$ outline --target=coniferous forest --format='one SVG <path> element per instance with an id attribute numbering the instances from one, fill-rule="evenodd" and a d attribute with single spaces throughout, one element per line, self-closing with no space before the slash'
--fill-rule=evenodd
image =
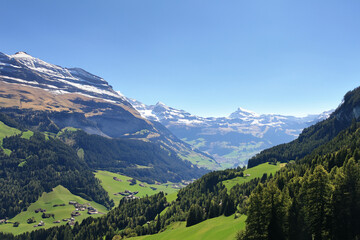
<path id="1" fill-rule="evenodd" d="M 89 200 L 93 200 L 98 202 L 109 208 L 113 207 L 113 203 L 109 198 L 107 192 L 102 188 L 90 169 L 83 160 L 79 159 L 75 151 L 70 147 L 59 140 L 51 139 L 46 140 L 44 135 L 36 132 L 29 140 L 20 137 L 19 135 L 6 138 L 3 141 L 4 148 L 12 150 L 10 157 L 0 150 L 0 192 L 0 218 L 13 217 L 22 210 L 26 210 L 30 203 L 35 202 L 40 197 L 43 192 L 48 192 L 58 185 L 63 185 L 72 192 Z"/>

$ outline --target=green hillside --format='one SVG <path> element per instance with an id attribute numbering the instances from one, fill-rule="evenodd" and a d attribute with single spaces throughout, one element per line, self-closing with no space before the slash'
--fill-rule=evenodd
<path id="1" fill-rule="evenodd" d="M 231 240 L 235 239 L 236 232 L 245 228 L 245 224 L 246 216 L 244 215 L 234 220 L 234 215 L 230 215 L 232 216 L 226 217 L 222 216 L 210 219 L 190 227 L 186 227 L 186 222 L 177 222 L 171 225 L 164 231 L 160 233 L 152 235 L 130 238 L 132 240 L 196 240 Z"/>
<path id="2" fill-rule="evenodd" d="M 176 152 L 164 148 L 157 144 L 131 139 L 111 139 L 96 135 L 91 135 L 81 131 L 71 131 L 71 127 L 57 135 L 62 141 L 72 146 L 75 151 L 82 149 L 83 153 L 78 156 L 83 157 L 86 163 L 92 170 L 102 170 L 120 173 L 148 183 L 155 183 L 155 181 L 163 183 L 172 182 L 181 182 L 181 180 L 190 180 L 199 177 L 209 171 L 197 168 L 187 161 L 181 161 Z"/>
<path id="3" fill-rule="evenodd" d="M 17 135 L 15 134 L 20 134 L 21 132 L 21 131 L 15 128 L 10 127 L 6 125 L 2 122 L 0 120 L 0 140 L 2 144 L 2 139 L 8 136 Z"/>
<path id="4" fill-rule="evenodd" d="M 6 137 L 13 136 L 21 133 L 21 131 L 15 128 L 9 126 L 0 121 L 0 148 L 3 149 L 6 154 L 9 155 L 11 154 L 11 150 L 5 148 L 4 149 L 2 145 L 3 143 L 3 139 Z M 29 139 L 32 135 L 33 137 L 33 132 L 31 131 L 25 131 L 24 133 L 23 131 L 21 137 L 27 139 Z"/>
<path id="5" fill-rule="evenodd" d="M 77 153 L 69 146 L 56 139 L 50 139 L 46 140 L 44 135 L 39 133 L 26 132 L 22 135 L 11 136 L 3 139 L 3 147 L 12 151 L 11 155 L 4 154 L 0 153 L 0 218 L 12 218 L 38 200 L 41 195 L 45 192 L 49 192 L 58 185 L 62 185 L 74 193 L 86 199 L 96 201 L 109 208 L 113 206 L 113 202 L 109 199 L 106 191 L 102 188 L 92 172 L 88 167 L 85 162 L 78 158 Z"/>
<path id="6" fill-rule="evenodd" d="M 176 199 L 176 192 L 185 185 L 181 185 L 183 184 L 167 183 L 150 184 L 143 182 L 137 180 L 135 185 L 130 185 L 130 181 L 132 178 L 122 175 L 106 171 L 96 171 L 95 176 L 101 181 L 101 185 L 108 193 L 110 198 L 114 200 L 115 206 L 117 206 L 123 197 L 122 195 L 114 195 L 114 194 L 128 190 L 132 192 L 138 191 L 137 197 L 143 197 L 147 195 L 149 196 L 157 193 L 161 191 L 172 196 L 173 198 L 174 194 Z M 113 179 L 115 177 L 122 181 L 117 181 Z"/>
<path id="7" fill-rule="evenodd" d="M 71 212 L 75 210 L 74 205 L 69 205 L 69 201 L 75 201 L 81 204 L 89 203 L 91 206 L 96 208 L 99 212 L 104 213 L 108 213 L 107 209 L 103 206 L 97 203 L 92 201 L 88 201 L 80 197 L 73 194 L 67 189 L 60 185 L 48 193 L 43 193 L 41 197 L 34 203 L 29 206 L 26 211 L 22 211 L 21 213 L 17 215 L 13 218 L 9 220 L 10 223 L 0 225 L 0 231 L 5 232 L 10 232 L 14 234 L 20 234 L 24 232 L 36 230 L 40 228 L 48 228 L 60 225 L 66 224 L 67 222 L 61 220 L 71 217 Z M 34 211 L 39 208 L 46 209 L 46 213 L 54 214 L 54 218 L 41 218 L 42 212 L 36 213 Z M 81 215 L 74 219 L 79 222 L 86 218 L 90 216 L 86 211 L 81 211 Z M 45 226 L 41 227 L 32 227 L 39 222 L 44 220 Z M 31 218 L 34 217 L 36 221 L 35 223 L 28 224 L 27 219 Z M 17 227 L 13 227 L 13 222 L 18 222 L 21 224 Z M 98 217 L 104 214 L 96 214 L 92 217 Z M 54 205 L 59 205 L 61 204 L 65 204 L 65 206 L 60 206 L 54 207 Z M 52 223 L 57 220 L 60 220 L 60 223 Z"/>
<path id="8" fill-rule="evenodd" d="M 7 149 L 4 149 L 2 145 L 3 143 L 3 139 L 8 136 L 11 136 L 22 133 L 21 132 L 21 131 L 15 128 L 10 127 L 5 124 L 4 123 L 0 121 L 0 147 L 5 153 L 5 154 L 9 155 L 11 154 L 11 150 Z"/>
<path id="9" fill-rule="evenodd" d="M 179 154 L 180 158 L 184 160 L 190 161 L 193 164 L 199 167 L 208 169 L 213 170 L 217 170 L 221 168 L 220 164 L 215 161 L 215 160 L 208 158 L 203 157 L 202 155 L 196 154 L 194 152 L 186 155 L 187 156 Z"/>
<path id="10" fill-rule="evenodd" d="M 234 186 L 237 184 L 242 184 L 248 182 L 253 179 L 257 178 L 261 178 L 265 173 L 268 175 L 272 174 L 272 175 L 276 174 L 274 173 L 286 164 L 279 164 L 275 165 L 267 163 L 262 164 L 252 168 L 246 169 L 244 172 L 244 177 L 237 177 L 229 180 L 223 181 L 223 183 L 228 190 L 228 191 Z M 245 176 L 248 175 L 250 176 Z"/>

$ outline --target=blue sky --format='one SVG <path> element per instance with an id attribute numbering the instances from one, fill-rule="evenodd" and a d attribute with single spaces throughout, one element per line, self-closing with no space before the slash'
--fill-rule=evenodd
<path id="1" fill-rule="evenodd" d="M 1 6 L 0 22 L 1 26 L 0 51 L 8 54 L 23 51 L 49 62 L 66 67 L 80 67 L 105 79 L 117 90 L 129 97 L 135 98 L 147 104 L 154 104 L 159 101 L 201 116 L 226 116 L 240 107 L 260 113 L 277 113 L 295 115 L 305 115 L 309 113 L 317 113 L 337 107 L 346 92 L 360 85 L 360 1 L 355 0 L 343 1 L 306 1 L 256 1 L 167 0 L 89 1 L 56 1 L 0 0 Z"/>

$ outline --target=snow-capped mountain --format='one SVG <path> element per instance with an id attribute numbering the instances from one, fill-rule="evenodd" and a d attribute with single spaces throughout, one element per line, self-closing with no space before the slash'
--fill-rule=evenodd
<path id="1" fill-rule="evenodd" d="M 327 118 L 332 111 L 328 111 L 318 115 L 311 115 L 304 117 L 285 116 L 276 114 L 260 114 L 241 108 L 239 108 L 227 117 L 203 117 L 192 115 L 184 110 L 180 110 L 167 106 L 159 101 L 156 105 L 146 105 L 133 99 L 127 99 L 140 113 L 144 117 L 150 120 L 159 121 L 174 133 L 178 137 L 203 151 L 207 152 L 213 155 L 218 162 L 226 163 L 226 166 L 235 166 L 242 163 L 255 154 L 266 148 L 293 140 L 300 134 L 303 129 L 317 122 Z"/>
<path id="2" fill-rule="evenodd" d="M 57 94 L 72 93 L 77 93 L 86 96 L 94 97 L 127 105 L 129 105 L 123 97 L 114 91 L 110 85 L 103 79 L 80 68 L 64 68 L 44 61 L 34 57 L 24 52 L 18 52 L 13 55 L 7 55 L 0 52 L 0 67 L 1 79 L 6 82 L 12 83 L 25 84 L 29 86 L 40 88 Z"/>

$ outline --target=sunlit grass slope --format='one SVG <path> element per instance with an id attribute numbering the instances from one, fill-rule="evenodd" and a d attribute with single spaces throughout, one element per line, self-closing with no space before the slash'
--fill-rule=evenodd
<path id="1" fill-rule="evenodd" d="M 234 215 L 227 217 L 221 216 L 216 218 L 210 219 L 190 227 L 186 227 L 186 222 L 177 222 L 171 225 L 163 232 L 157 234 L 145 236 L 130 238 L 132 240 L 197 240 L 234 240 L 236 233 L 240 230 L 245 228 L 245 224 L 246 216 L 244 215 L 234 220 Z"/>
<path id="2" fill-rule="evenodd" d="M 284 164 L 280 164 L 274 165 L 268 163 L 264 163 L 252 168 L 244 170 L 244 177 L 238 177 L 229 180 L 223 181 L 223 183 L 229 191 L 234 185 L 238 184 L 242 184 L 247 182 L 255 178 L 261 178 L 265 172 L 266 173 L 269 174 L 267 175 L 273 174 L 277 171 L 282 167 L 284 166 Z M 245 175 L 249 174 L 249 176 Z"/>
<path id="3" fill-rule="evenodd" d="M 115 193 L 122 192 L 128 190 L 132 192 L 138 191 L 137 197 L 142 197 L 148 195 L 152 195 L 162 191 L 165 193 L 169 194 L 170 200 L 176 199 L 176 193 L 181 185 L 182 188 L 184 186 L 180 184 L 171 183 L 159 184 L 161 185 L 153 184 L 149 184 L 141 181 L 137 181 L 135 185 L 130 185 L 129 179 L 130 181 L 132 178 L 122 175 L 106 171 L 96 171 L 95 175 L 101 182 L 102 187 L 108 192 L 110 198 L 114 200 L 115 206 L 117 206 L 123 197 L 122 195 L 114 195 Z M 122 181 L 117 181 L 113 179 L 115 177 Z"/>
<path id="4" fill-rule="evenodd" d="M 15 128 L 10 127 L 0 121 L 0 148 L 2 148 L 7 155 L 9 155 L 11 154 L 11 150 L 7 149 L 5 149 L 2 147 L 3 139 L 6 137 L 12 136 L 14 135 L 21 134 L 21 131 Z M 26 131 L 22 133 L 22 138 L 24 138 L 29 139 L 33 134 L 33 132 L 31 131 Z"/>

